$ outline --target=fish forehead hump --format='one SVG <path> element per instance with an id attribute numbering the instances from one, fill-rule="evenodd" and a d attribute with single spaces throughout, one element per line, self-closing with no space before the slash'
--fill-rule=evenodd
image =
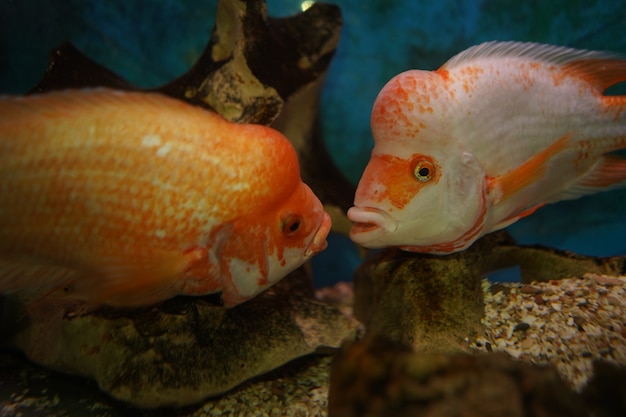
<path id="1" fill-rule="evenodd" d="M 426 141 L 437 144 L 443 136 L 438 134 L 441 124 L 450 117 L 450 107 L 453 103 L 453 94 L 443 78 L 436 72 L 417 70 L 409 70 L 395 76 L 382 88 L 373 105 L 371 117 L 371 127 L 376 147 L 380 151 L 396 153 L 413 145 L 415 138 L 419 138 L 422 145 Z"/>
<path id="2" fill-rule="evenodd" d="M 611 123 L 610 119 L 615 117 L 615 111 L 603 111 L 597 107 L 604 88 L 623 79 L 624 65 L 616 54 L 532 43 L 508 42 L 488 42 L 470 48 L 456 55 L 436 71 L 411 70 L 398 75 L 382 89 L 372 114 L 372 127 L 378 151 L 397 154 L 411 146 L 419 146 L 421 151 L 427 151 L 426 144 L 433 143 L 440 149 L 445 146 L 458 146 L 461 142 L 482 161 L 491 175 L 498 175 L 530 158 L 537 150 L 546 148 L 569 131 L 576 130 L 586 131 L 591 124 Z"/>

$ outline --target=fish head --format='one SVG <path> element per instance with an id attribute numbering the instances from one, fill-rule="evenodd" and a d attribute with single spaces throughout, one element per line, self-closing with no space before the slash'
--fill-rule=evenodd
<path id="1" fill-rule="evenodd" d="M 331 218 L 325 211 L 321 202 L 306 183 L 300 182 L 295 191 L 274 211 L 274 215 L 270 217 L 268 249 L 270 267 L 267 279 L 272 284 L 278 281 L 288 273 L 300 266 L 306 261 L 326 248 L 327 244 L 326 239 L 331 229 Z"/>
<path id="2" fill-rule="evenodd" d="M 370 160 L 358 184 L 353 207 L 348 210 L 348 217 L 354 224 L 349 235 L 355 243 L 372 248 L 395 246 L 411 251 L 433 253 L 449 253 L 464 249 L 474 241 L 482 230 L 486 214 L 487 179 L 482 166 L 472 153 L 465 149 L 447 128 L 446 120 L 449 110 L 445 103 L 440 103 L 445 93 L 440 75 L 425 71 L 410 71 L 394 78 L 384 87 L 375 102 L 372 114 L 372 128 L 375 144 Z"/>
<path id="3" fill-rule="evenodd" d="M 272 207 L 264 207 L 238 223 L 233 232 L 239 236 L 231 236 L 223 255 L 230 280 L 224 284 L 222 298 L 226 306 L 232 306 L 250 299 L 276 283 L 328 246 L 326 240 L 331 227 L 330 216 L 325 211 L 321 202 L 309 187 L 301 181 L 285 200 Z"/>
<path id="4" fill-rule="evenodd" d="M 374 153 L 366 168 L 358 185 L 353 206 L 348 210 L 348 217 L 354 224 L 349 235 L 354 242 L 370 248 L 397 246 L 409 251 L 433 253 L 448 253 L 465 249 L 479 236 L 486 217 L 486 185 L 480 167 L 470 153 L 464 153 L 458 158 L 437 158 L 427 154 L 416 153 L 404 158 L 396 155 Z"/>

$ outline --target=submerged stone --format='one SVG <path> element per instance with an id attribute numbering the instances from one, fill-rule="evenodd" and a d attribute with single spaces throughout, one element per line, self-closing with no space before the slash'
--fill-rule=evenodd
<path id="1" fill-rule="evenodd" d="M 369 334 L 381 335 L 397 342 L 409 344 L 418 351 L 439 352 L 471 351 L 469 340 L 485 333 L 481 321 L 484 315 L 483 293 L 480 282 L 487 273 L 495 270 L 516 266 L 520 268 L 523 282 L 529 284 L 534 281 L 545 281 L 580 276 L 588 272 L 609 275 L 622 275 L 626 269 L 626 257 L 599 258 L 584 256 L 539 246 L 519 246 L 504 232 L 495 232 L 479 240 L 466 251 L 445 256 L 438 256 L 405 252 L 397 249 L 384 249 L 368 259 L 359 267 L 354 277 L 355 303 L 354 307 L 355 315 L 366 327 Z"/>
<path id="2" fill-rule="evenodd" d="M 331 367 L 328 417 L 350 417 L 379 416 L 392 417 L 425 415 L 442 417 L 463 415 L 481 417 L 541 415 L 546 416 L 588 416 L 581 399 L 564 384 L 553 367 L 536 367 L 516 361 L 504 354 L 479 355 L 426 353 L 415 352 L 408 346 L 378 336 L 347 343 L 335 358 Z"/>
<path id="3" fill-rule="evenodd" d="M 211 301 L 214 297 L 193 298 L 179 297 L 153 307 L 128 311 L 108 309 L 81 315 L 73 315 L 63 307 L 55 309 L 50 304 L 44 309 L 30 312 L 29 323 L 12 336 L 7 345 L 21 350 L 32 360 L 51 369 L 94 379 L 103 390 L 118 399 L 143 408 L 189 405 L 222 393 L 255 376 L 266 373 L 296 358 L 337 346 L 355 329 L 355 322 L 330 305 L 318 302 L 292 287 L 297 280 L 304 286 L 310 282 L 301 268 L 270 291 L 235 308 L 226 309 Z M 16 319 L 9 312 L 5 311 L 4 320 Z M 15 313 L 23 312 L 23 308 L 15 308 Z"/>

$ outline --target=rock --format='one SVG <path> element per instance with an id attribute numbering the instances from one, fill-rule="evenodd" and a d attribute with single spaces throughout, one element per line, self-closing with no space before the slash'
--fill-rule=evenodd
<path id="1" fill-rule="evenodd" d="M 626 271 L 626 256 L 606 257 L 596 257 L 580 255 L 570 252 L 537 245 L 533 246 L 498 245 L 490 255 L 485 269 L 492 270 L 513 266 L 519 266 L 523 282 L 529 283 L 533 281 L 545 281 L 576 276 L 581 276 L 587 273 L 593 273 L 611 275 L 624 275 Z"/>
<path id="2" fill-rule="evenodd" d="M 438 256 L 411 253 L 393 249 L 384 249 L 365 261 L 357 270 L 354 277 L 355 305 L 355 316 L 365 325 L 368 333 L 382 335 L 396 342 L 409 344 L 418 351 L 439 352 L 470 351 L 469 340 L 484 332 L 480 321 L 484 314 L 481 280 L 486 273 L 503 268 L 520 266 L 523 282 L 550 280 L 580 276 L 588 272 L 610 275 L 622 275 L 626 268 L 626 257 L 597 258 L 578 255 L 563 251 L 536 246 L 519 246 L 504 232 L 496 232 L 488 235 L 478 241 L 466 251 L 445 256 Z"/>
<path id="3" fill-rule="evenodd" d="M 250 301 L 232 309 L 225 309 L 210 300 L 214 297 L 198 298 L 176 298 L 154 307 L 128 311 L 109 309 L 76 316 L 65 310 L 55 310 L 49 305 L 43 310 L 30 312 L 30 324 L 22 328 L 11 338 L 9 346 L 20 349 L 32 360 L 51 369 L 94 379 L 103 390 L 118 399 L 143 408 L 189 405 L 222 393 L 255 376 L 266 373 L 294 359 L 328 347 L 337 347 L 354 329 L 355 323 L 330 305 L 318 302 L 288 287 L 299 278 L 292 276 L 288 281 Z M 300 280 L 308 278 L 301 274 Z"/>
<path id="4" fill-rule="evenodd" d="M 357 342 L 348 342 L 332 362 L 329 398 L 329 417 L 359 417 L 378 416 L 393 417 L 424 416 L 443 417 L 464 416 L 469 417 L 532 416 L 586 416 L 585 406 L 581 399 L 564 384 L 553 367 L 536 367 L 517 362 L 503 354 L 476 355 L 458 354 L 416 353 L 409 346 L 395 343 L 381 337 L 370 337 Z"/>
<path id="5" fill-rule="evenodd" d="M 180 409 L 164 408 L 153 410 L 141 410 L 119 402 L 112 401 L 90 384 L 79 378 L 73 378 L 22 362 L 14 356 L 0 352 L 0 408 L 0 416 L 5 417 L 25 416 L 34 417 L 169 417 L 205 417 L 220 416 L 241 417 L 256 416 L 279 417 L 326 417 L 330 356 L 312 355 L 292 361 L 289 366 L 277 369 L 264 376 L 249 381 L 221 396 L 207 400 L 197 405 Z"/>
<path id="6" fill-rule="evenodd" d="M 594 362 L 593 371 L 594 376 L 585 388 L 582 395 L 588 405 L 594 416 L 601 417 L 605 417 L 622 416 L 626 415 L 626 366 L 613 364 L 600 360 Z"/>
<path id="7" fill-rule="evenodd" d="M 396 342 L 410 345 L 419 351 L 452 352 L 468 350 L 466 339 L 470 336 L 482 333 L 480 320 L 483 315 L 483 306 L 479 259 L 475 258 L 478 248 L 487 250 L 496 245 L 491 238 L 480 241 L 466 252 L 443 256 L 416 254 L 394 249 L 385 249 L 368 259 L 359 267 L 354 276 L 355 303 L 354 308 L 355 315 L 366 327 L 368 334 L 382 335 Z"/>
<path id="8" fill-rule="evenodd" d="M 281 113 L 283 103 L 298 91 L 323 77 L 338 44 L 341 19 L 339 7 L 328 4 L 315 4 L 305 12 L 286 18 L 268 18 L 265 1 L 220 0 L 217 7 L 216 24 L 211 39 L 198 61 L 187 73 L 157 90 L 213 109 L 230 121 L 264 124 L 269 125 Z"/>

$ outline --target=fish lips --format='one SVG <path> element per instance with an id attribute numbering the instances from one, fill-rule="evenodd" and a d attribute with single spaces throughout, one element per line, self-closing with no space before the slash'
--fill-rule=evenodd
<path id="1" fill-rule="evenodd" d="M 350 208 L 347 213 L 348 219 L 354 223 L 350 231 L 350 238 L 356 243 L 369 247 L 380 246 L 376 244 L 376 240 L 385 235 L 395 232 L 398 227 L 397 221 L 391 217 L 388 213 L 380 209 L 372 207 L 355 207 Z"/>
<path id="2" fill-rule="evenodd" d="M 314 255 L 324 250 L 328 245 L 327 241 L 326 239 L 330 231 L 332 224 L 331 219 L 328 213 L 324 212 L 321 223 L 314 235 L 313 239 L 307 248 L 305 252 L 305 256 L 309 257 Z"/>

